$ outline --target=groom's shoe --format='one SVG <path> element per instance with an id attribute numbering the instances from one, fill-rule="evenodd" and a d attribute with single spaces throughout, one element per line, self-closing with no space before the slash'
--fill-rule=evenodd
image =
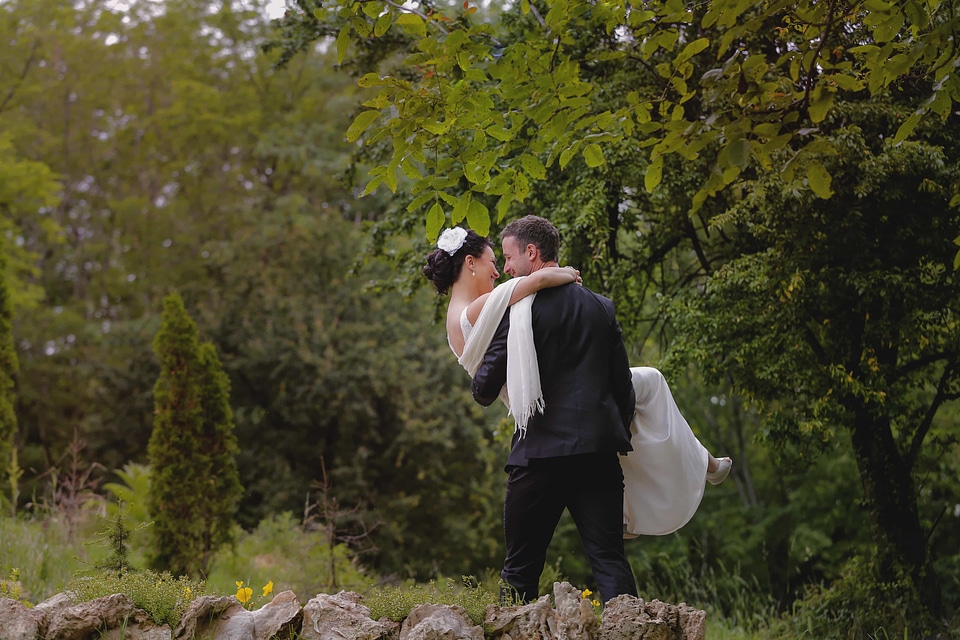
<path id="1" fill-rule="evenodd" d="M 724 481 L 729 474 L 733 464 L 731 458 L 726 457 L 719 459 L 719 467 L 715 471 L 706 473 L 706 480 L 712 484 L 717 485 Z"/>

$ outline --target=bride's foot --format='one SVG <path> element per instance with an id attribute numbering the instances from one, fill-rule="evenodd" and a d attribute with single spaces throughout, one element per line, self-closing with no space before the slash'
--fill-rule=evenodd
<path id="1" fill-rule="evenodd" d="M 732 468 L 732 459 L 728 457 L 718 459 L 711 456 L 711 459 L 708 464 L 708 470 L 706 474 L 706 480 L 714 485 L 718 485 L 726 479 Z M 713 470 L 709 469 L 713 466 Z"/>

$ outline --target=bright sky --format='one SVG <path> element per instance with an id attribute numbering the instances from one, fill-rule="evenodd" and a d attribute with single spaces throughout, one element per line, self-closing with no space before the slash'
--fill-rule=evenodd
<path id="1" fill-rule="evenodd" d="M 270 19 L 278 18 L 283 15 L 285 8 L 285 0 L 270 0 L 267 4 L 267 11 Z"/>

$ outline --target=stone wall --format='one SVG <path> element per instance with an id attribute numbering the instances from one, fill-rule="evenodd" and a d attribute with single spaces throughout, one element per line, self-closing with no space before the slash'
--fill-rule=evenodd
<path id="1" fill-rule="evenodd" d="M 546 595 L 531 604 L 512 607 L 488 606 L 483 626 L 473 624 L 462 607 L 424 603 L 414 608 L 402 623 L 372 619 L 359 594 L 343 591 L 335 595 L 319 594 L 302 606 L 292 591 L 279 592 L 270 603 L 255 611 L 246 610 L 233 596 L 202 596 L 194 600 L 176 629 L 156 624 L 125 595 L 119 594 L 75 605 L 62 593 L 30 609 L 15 600 L 0 598 L 0 640 L 424 640 L 704 640 L 705 612 L 681 603 L 677 605 L 625 596 L 614 598 L 605 607 L 599 622 L 590 603 L 583 599 L 580 591 L 565 582 L 554 584 L 554 596 Z"/>

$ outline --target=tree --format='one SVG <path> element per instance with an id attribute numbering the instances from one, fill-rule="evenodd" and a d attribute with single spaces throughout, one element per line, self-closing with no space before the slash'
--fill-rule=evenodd
<path id="1" fill-rule="evenodd" d="M 221 367 L 211 344 L 198 345 L 196 325 L 187 313 L 179 295 L 165 297 L 161 328 L 154 341 L 154 350 L 161 364 L 161 373 L 154 390 L 156 408 L 153 431 L 149 445 L 149 456 L 152 469 L 148 509 L 155 520 L 152 530 L 155 542 L 152 562 L 155 567 L 179 575 L 204 575 L 209 568 L 213 552 L 232 540 L 233 519 L 241 492 L 235 458 L 237 447 L 229 403 L 229 382 Z"/>
<path id="2" fill-rule="evenodd" d="M 949 2 L 809 0 L 753 3 L 740 0 L 717 0 L 707 5 L 687 5 L 681 0 L 648 3 L 553 0 L 519 3 L 521 26 L 508 40 L 491 23 L 473 18 L 478 9 L 467 2 L 458 10 L 428 2 L 414 6 L 356 0 L 338 0 L 332 9 L 314 0 L 298 0 L 299 12 L 291 12 L 279 23 L 284 32 L 274 43 L 291 53 L 322 37 L 336 37 L 338 60 L 343 61 L 358 39 L 383 38 L 407 50 L 402 65 L 382 72 L 366 57 L 360 85 L 379 90 L 346 131 L 347 138 L 370 144 L 393 142 L 383 161 L 372 169 L 364 195 L 384 185 L 395 192 L 404 178 L 413 181 L 411 207 L 425 217 L 427 239 L 434 239 L 448 220 L 456 225 L 464 220 L 482 234 L 528 196 L 531 181 L 546 179 L 548 166 L 566 167 L 577 156 L 594 168 L 605 163 L 603 146 L 638 135 L 650 149 L 643 187 L 651 192 L 661 183 L 665 159 L 673 154 L 689 161 L 707 153 L 713 169 L 697 187 L 689 211 L 694 213 L 710 198 L 737 181 L 746 168 L 782 169 L 792 157 L 803 160 L 816 155 L 816 132 L 839 95 L 863 93 L 879 96 L 896 89 L 918 97 L 893 136 L 899 143 L 930 113 L 946 120 L 960 95 L 954 44 L 960 19 Z M 612 64 L 648 69 L 655 83 L 627 90 L 619 104 L 608 104 L 587 77 L 594 68 Z M 813 159 L 791 183 L 829 198 L 829 172 Z M 774 163 L 771 154 L 792 143 L 795 153 Z M 585 45 L 582 36 L 589 32 L 595 40 Z"/>
<path id="3" fill-rule="evenodd" d="M 926 512 L 937 507 L 915 483 L 952 444 L 934 425 L 955 394 L 952 310 L 956 301 L 946 238 L 956 238 L 959 183 L 949 113 L 960 94 L 954 43 L 960 20 L 950 2 L 714 2 L 707 4 L 555 1 L 522 3 L 491 21 L 476 20 L 473 9 L 340 0 L 332 11 L 305 0 L 282 21 L 277 45 L 292 51 L 320 36 L 336 37 L 338 54 L 365 86 L 377 90 L 345 133 L 363 144 L 374 164 L 364 194 L 385 186 L 402 201 L 387 224 L 395 234 L 423 228 L 428 242 L 447 224 L 466 224 L 484 234 L 519 209 L 550 212 L 593 284 L 615 297 L 627 316 L 632 335 L 658 335 L 661 350 L 673 347 L 673 367 L 696 361 L 711 381 L 728 383 L 765 417 L 764 430 L 786 455 L 810 459 L 816 440 L 850 437 L 874 530 L 880 581 L 892 585 L 904 573 L 931 614 L 940 613 L 941 594 L 925 537 L 944 523 Z M 799 309 L 792 290 L 809 281 L 818 283 L 805 299 L 812 307 Z M 920 202 L 925 214 L 906 221 L 904 211 Z M 667 303 L 659 307 L 649 301 L 654 290 Z"/>

